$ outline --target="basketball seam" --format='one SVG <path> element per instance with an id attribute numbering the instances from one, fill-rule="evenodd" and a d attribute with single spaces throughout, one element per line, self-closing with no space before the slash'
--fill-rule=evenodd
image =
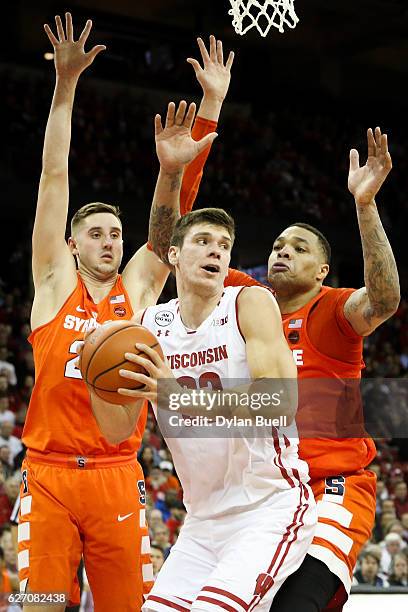
<path id="1" fill-rule="evenodd" d="M 106 390 L 96 387 L 94 383 L 102 376 L 112 370 L 121 366 L 127 362 L 132 363 L 126 359 L 123 361 L 115 364 L 109 368 L 104 371 L 100 372 L 94 379 L 92 383 L 91 384 L 88 380 L 87 382 L 96 389 L 101 390 Z M 158 341 L 153 345 L 147 345 L 151 348 L 154 349 L 155 347 L 159 345 Z M 139 355 L 143 354 L 146 355 L 143 351 L 139 351 L 134 354 Z M 139 388 L 135 389 L 133 390 L 139 390 Z M 127 327 L 123 329 L 128 329 L 128 327 Z M 110 337 L 108 338 L 112 337 L 113 333 Z M 147 385 L 143 385 L 144 387 Z"/>
<path id="2" fill-rule="evenodd" d="M 106 338 L 95 348 L 93 352 L 90 356 L 88 360 L 88 363 L 84 378 L 84 379 L 87 383 L 89 382 L 87 376 L 90 365 L 93 358 L 97 350 L 110 338 L 116 334 L 122 331 L 136 326 L 136 324 L 130 324 L 125 327 L 121 327 L 121 328 L 115 331 Z"/>

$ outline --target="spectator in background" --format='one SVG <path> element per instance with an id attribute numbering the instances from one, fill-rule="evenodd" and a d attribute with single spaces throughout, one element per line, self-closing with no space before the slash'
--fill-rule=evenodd
<path id="1" fill-rule="evenodd" d="M 0 376 L 0 394 L 7 392 L 9 387 L 8 378 L 6 374 L 1 373 Z"/>
<path id="2" fill-rule="evenodd" d="M 9 352 L 6 346 L 0 346 L 0 374 L 5 374 L 7 377 L 9 385 L 14 386 L 17 384 L 17 378 L 16 374 L 15 367 L 12 363 L 8 361 L 9 356 Z"/>
<path id="3" fill-rule="evenodd" d="M 396 484 L 394 488 L 394 504 L 396 512 L 397 517 L 401 519 L 401 515 L 408 512 L 408 489 L 407 485 L 405 481 L 401 481 Z"/>
<path id="4" fill-rule="evenodd" d="M 393 557 L 403 549 L 404 543 L 402 539 L 398 534 L 394 533 L 390 533 L 384 537 L 384 541 L 380 543 L 382 550 L 380 565 L 382 572 L 388 575 Z"/>
<path id="5" fill-rule="evenodd" d="M 22 451 L 23 447 L 21 440 L 12 434 L 14 427 L 14 423 L 8 420 L 6 421 L 0 422 L 0 446 L 6 444 L 9 446 L 11 453 L 11 464 L 13 464 L 15 457 Z"/>
<path id="6" fill-rule="evenodd" d="M 153 537 L 152 538 L 152 545 L 158 546 L 162 549 L 164 554 L 164 558 L 166 559 L 170 551 L 171 545 L 169 538 L 169 529 L 164 523 L 163 525 L 159 525 L 152 530 Z"/>
<path id="7" fill-rule="evenodd" d="M 380 562 L 381 554 L 376 547 L 368 547 L 360 556 L 360 568 L 355 572 L 354 577 L 353 584 L 366 584 L 381 587 L 388 586 L 387 582 L 379 574 Z"/>
<path id="8" fill-rule="evenodd" d="M 142 447 L 138 454 L 138 458 L 139 462 L 142 467 L 145 478 L 148 477 L 153 467 L 158 467 L 161 459 L 156 449 L 154 449 L 150 446 L 146 445 L 147 446 Z"/>
<path id="9" fill-rule="evenodd" d="M 408 512 L 405 513 L 401 515 L 401 522 L 403 529 L 402 537 L 407 545 L 408 543 Z"/>
<path id="10" fill-rule="evenodd" d="M 390 573 L 388 581 L 390 586 L 408 586 L 408 560 L 405 554 L 401 553 L 397 553 L 394 557 L 392 561 L 390 569 Z"/>
<path id="11" fill-rule="evenodd" d="M 9 421 L 14 426 L 15 419 L 15 415 L 10 409 L 10 404 L 8 395 L 2 395 L 0 398 L 0 426 L 4 422 Z"/>
<path id="12" fill-rule="evenodd" d="M 151 534 L 152 534 L 154 529 L 158 526 L 164 525 L 162 514 L 160 510 L 154 508 L 147 512 L 147 521 Z"/>
<path id="13" fill-rule="evenodd" d="M 154 580 L 155 580 L 164 562 L 164 554 L 163 550 L 160 546 L 156 545 L 151 545 L 150 555 L 153 567 L 153 576 Z"/>
<path id="14" fill-rule="evenodd" d="M 2 477 L 2 482 L 6 481 L 9 477 L 13 475 L 15 471 L 11 461 L 10 463 L 11 456 L 11 452 L 9 447 L 6 443 L 0 446 L 0 473 Z"/>

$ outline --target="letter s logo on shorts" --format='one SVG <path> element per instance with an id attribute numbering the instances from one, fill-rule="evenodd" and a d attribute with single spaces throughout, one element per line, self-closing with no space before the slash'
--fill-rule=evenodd
<path id="1" fill-rule="evenodd" d="M 155 316 L 155 320 L 156 324 L 163 327 L 169 325 L 173 322 L 174 318 L 174 314 L 170 311 L 162 310 L 164 311 L 159 311 Z"/>

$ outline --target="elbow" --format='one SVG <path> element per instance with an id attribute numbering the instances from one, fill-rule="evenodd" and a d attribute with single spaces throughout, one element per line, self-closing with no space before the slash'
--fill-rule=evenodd
<path id="1" fill-rule="evenodd" d="M 132 431 L 128 431 L 126 432 L 106 432 L 105 431 L 104 436 L 108 443 L 112 445 L 118 445 L 124 442 L 130 438 L 133 432 Z"/>

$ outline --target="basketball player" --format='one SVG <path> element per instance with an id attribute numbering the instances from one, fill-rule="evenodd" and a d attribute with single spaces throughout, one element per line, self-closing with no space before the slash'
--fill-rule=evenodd
<path id="1" fill-rule="evenodd" d="M 168 273 L 157 257 L 144 246 L 131 259 L 120 276 L 118 272 L 122 257 L 122 227 L 116 207 L 94 202 L 81 208 L 73 217 L 68 245 L 64 241 L 68 207 L 68 160 L 73 102 L 78 78 L 104 48 L 99 44 L 87 53 L 83 50 L 92 26 L 89 20 L 79 38 L 75 42 L 71 15 L 67 12 L 65 30 L 60 17 L 56 17 L 57 35 L 44 26 L 55 52 L 56 85 L 45 136 L 42 171 L 33 236 L 33 270 L 35 294 L 31 317 L 36 379 L 23 434 L 28 456 L 22 467 L 21 507 L 19 521 L 19 566 L 21 591 L 70 593 L 81 554 L 84 558 L 97 612 L 141 610 L 143 584 L 148 587 L 151 567 L 146 548 L 147 532 L 144 516 L 144 480 L 136 455 L 147 415 L 143 410 L 126 443 L 113 444 L 102 436 L 92 413 L 88 395 L 77 366 L 77 348 L 85 332 L 110 319 L 130 318 L 135 310 L 156 302 Z M 192 140 L 190 130 L 194 114 L 194 104 L 187 110 L 183 101 L 176 112 L 174 104 L 169 105 L 166 127 L 156 135 L 157 153 L 161 164 L 154 205 L 164 189 L 179 189 L 182 174 L 171 169 L 181 153 L 185 164 L 207 148 L 215 135 L 211 134 L 197 142 Z M 212 92 L 204 88 L 204 117 L 215 122 L 222 104 L 222 91 L 228 90 L 230 66 L 218 66 L 218 79 Z M 43 605 L 29 606 L 32 612 L 43 610 L 50 602 L 46 600 Z M 66 605 L 54 597 L 55 610 L 64 610 Z"/>
<path id="2" fill-rule="evenodd" d="M 365 286 L 360 289 L 336 289 L 322 285 L 329 271 L 330 247 L 322 233 L 311 225 L 296 223 L 283 230 L 274 243 L 268 265 L 268 280 L 274 291 L 281 311 L 285 335 L 297 365 L 300 384 L 298 416 L 302 422 L 302 415 L 317 405 L 321 418 L 328 405 L 333 406 L 333 385 L 324 388 L 323 380 L 334 379 L 339 383 L 338 399 L 347 387 L 346 381 L 357 381 L 361 377 L 363 337 L 370 334 L 396 311 L 400 298 L 398 272 L 392 251 L 378 214 L 375 197 L 392 167 L 386 136 L 377 126 L 374 133 L 368 129 L 368 158 L 366 164 L 360 167 L 358 152 L 354 149 L 350 151 L 349 190 L 354 196 L 363 249 Z M 341 610 L 350 590 L 352 575 L 361 548 L 370 537 L 375 517 L 376 493 L 375 475 L 366 468 L 374 458 L 376 453 L 373 441 L 365 437 L 332 439 L 325 432 L 320 439 L 300 438 L 300 457 L 309 463 L 312 488 L 317 502 L 318 522 L 314 539 L 301 568 L 289 577 L 275 599 L 271 611 L 290 612 L 299 608 L 304 612 L 318 612 L 330 603 L 330 609 Z M 254 284 L 254 280 L 237 271 L 230 271 L 225 285 Z M 308 396 L 304 379 L 317 379 L 314 394 Z M 343 418 L 337 411 L 348 408 L 343 402 L 332 415 L 334 420 Z"/>
<path id="3" fill-rule="evenodd" d="M 142 610 L 146 612 L 172 610 L 217 611 L 268 610 L 275 593 L 287 576 L 299 566 L 312 540 L 315 522 L 315 506 L 307 482 L 308 476 L 306 463 L 298 460 L 296 426 L 269 427 L 267 436 L 246 437 L 241 431 L 226 438 L 226 432 L 200 438 L 201 428 L 182 428 L 172 435 L 170 425 L 162 428 L 183 488 L 187 515 L 177 541 L 161 570 Z M 126 396 L 156 401 L 158 379 L 179 395 L 184 389 L 201 389 L 206 396 L 198 406 L 183 404 L 182 415 L 207 415 L 209 397 L 219 398 L 218 410 L 231 416 L 240 411 L 223 404 L 225 396 L 220 389 L 232 387 L 237 379 L 257 381 L 296 379 L 296 368 L 284 338 L 279 312 L 272 294 L 264 288 L 224 288 L 235 232 L 233 219 L 221 209 L 203 209 L 186 215 L 177 222 L 168 259 L 175 270 L 178 299 L 146 309 L 134 318 L 160 338 L 160 343 L 172 369 L 151 349 L 142 344 L 136 347 L 150 355 L 151 361 L 132 353 L 125 356 L 145 367 L 150 376 L 123 370 L 124 388 L 119 391 Z M 291 421 L 296 411 L 296 398 L 294 404 L 280 406 L 280 413 Z M 126 389 L 128 379 L 144 383 L 146 391 Z M 157 408 L 160 423 L 166 409 Z M 117 422 L 117 415 L 110 409 L 110 419 Z M 218 391 L 207 390 L 209 384 Z"/>

